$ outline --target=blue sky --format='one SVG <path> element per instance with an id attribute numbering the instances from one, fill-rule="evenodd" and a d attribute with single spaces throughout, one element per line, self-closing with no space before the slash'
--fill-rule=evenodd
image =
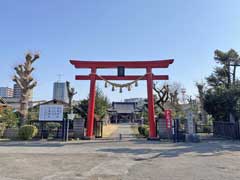
<path id="1" fill-rule="evenodd" d="M 149 60 L 174 58 L 176 62 L 167 69 L 158 69 L 153 72 L 157 74 L 169 74 L 171 82 L 180 82 L 187 90 L 188 94 L 196 95 L 195 82 L 203 80 L 205 76 L 209 75 L 214 65 L 213 55 L 214 49 L 226 50 L 233 48 L 240 52 L 240 0 L 201 0 L 197 1 L 187 0 L 117 0 L 43 0 L 39 1 L 27 0 L 0 0 L 0 86 L 12 86 L 11 78 L 14 74 L 13 67 L 24 61 L 24 54 L 29 51 L 41 53 L 41 59 L 35 63 L 36 70 L 34 76 L 38 81 L 38 85 L 34 92 L 34 99 L 52 99 L 52 83 L 58 79 L 57 74 L 63 74 L 62 80 L 69 80 L 78 92 L 76 99 L 87 97 L 89 89 L 89 82 L 74 81 L 74 74 L 87 74 L 89 70 L 76 70 L 69 63 L 69 59 L 96 60 Z M 122 94 L 111 92 L 110 88 L 103 90 L 111 100 L 120 100 L 131 97 L 146 97 L 146 82 L 142 81 L 139 86 L 129 93 L 125 90 Z M 145 74 L 144 70 L 127 70 L 127 74 Z M 100 71 L 101 74 L 111 74 L 117 72 L 113 70 Z M 98 81 L 98 85 L 103 88 L 103 82 Z"/>

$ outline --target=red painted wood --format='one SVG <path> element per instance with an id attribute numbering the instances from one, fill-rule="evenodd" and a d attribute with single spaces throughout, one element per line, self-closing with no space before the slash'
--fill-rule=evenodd
<path id="1" fill-rule="evenodd" d="M 135 80 L 141 77 L 142 76 L 133 76 L 129 75 L 129 76 L 120 77 L 116 76 L 100 76 L 107 80 Z M 169 79 L 168 75 L 153 75 L 152 79 L 155 80 L 167 80 Z M 78 80 L 90 80 L 91 78 L 91 76 L 87 75 L 76 75 L 75 79 Z M 103 80 L 98 76 L 96 76 L 96 80 Z M 140 80 L 146 80 L 147 78 L 146 74 L 145 77 L 142 79 Z"/>
<path id="2" fill-rule="evenodd" d="M 86 136 L 90 139 L 94 138 L 93 137 L 94 120 L 95 101 L 96 89 L 96 78 L 94 77 L 96 77 L 95 73 L 96 75 L 96 70 L 97 69 L 93 68 L 91 70 L 90 81 L 91 79 L 90 86 L 90 95 L 88 105 L 88 114 L 87 119 L 88 117 L 87 124 L 87 132 Z"/>
<path id="3" fill-rule="evenodd" d="M 153 76 L 151 72 L 152 72 L 152 69 L 151 68 L 147 68 L 147 86 L 148 102 L 148 112 L 149 126 L 150 130 L 149 128 L 149 138 L 156 138 L 156 130 L 155 115 L 154 104 L 153 87 Z"/>
<path id="4" fill-rule="evenodd" d="M 145 61 L 90 61 L 74 60 L 70 60 L 70 63 L 74 65 L 76 69 L 77 68 L 116 68 L 120 66 L 122 66 L 126 68 L 144 68 L 148 67 L 155 68 L 168 68 L 169 65 L 173 63 L 174 60 L 173 59 L 169 59 L 167 60 L 163 60 Z"/>
<path id="5" fill-rule="evenodd" d="M 93 137 L 94 117 L 95 102 L 96 88 L 96 80 L 101 80 L 101 78 L 96 75 L 96 68 L 116 68 L 120 66 L 127 68 L 147 68 L 147 75 L 141 80 L 147 80 L 148 107 L 148 116 L 150 129 L 149 136 L 151 138 L 156 138 L 156 129 L 155 116 L 154 107 L 153 84 L 153 80 L 168 80 L 168 75 L 152 75 L 152 68 L 168 68 L 169 65 L 173 63 L 174 59 L 169 59 L 167 60 L 144 61 L 88 61 L 70 60 L 70 63 L 74 65 L 76 69 L 77 68 L 91 68 L 91 75 L 77 75 L 75 80 L 90 80 L 90 94 L 88 110 L 87 133 L 87 137 L 91 138 Z M 122 77 L 114 76 L 101 76 L 107 80 L 136 80 L 142 76 L 129 76 Z"/>

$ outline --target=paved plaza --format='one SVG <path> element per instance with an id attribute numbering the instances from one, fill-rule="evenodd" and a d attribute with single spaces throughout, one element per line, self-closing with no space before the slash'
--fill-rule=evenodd
<path id="1" fill-rule="evenodd" d="M 228 140 L 218 140 L 204 141 L 195 144 L 189 143 L 180 143 L 176 144 L 168 142 L 164 142 L 148 141 L 144 139 L 124 138 L 120 141 L 116 133 L 112 139 L 85 141 L 53 142 L 38 141 L 26 142 L 0 142 L 0 180 L 13 180 L 17 179 L 28 180 L 33 179 L 40 180 L 86 180 L 161 180 L 236 180 L 240 179 L 240 142 Z M 125 124 L 118 129 L 122 129 L 127 133 L 129 133 Z"/>

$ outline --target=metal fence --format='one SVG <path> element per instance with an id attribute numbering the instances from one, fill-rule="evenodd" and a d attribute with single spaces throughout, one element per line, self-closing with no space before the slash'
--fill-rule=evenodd
<path id="1" fill-rule="evenodd" d="M 213 122 L 213 134 L 216 136 L 224 137 L 229 138 L 236 139 L 240 139 L 239 123 L 237 122 L 233 123 L 229 122 L 228 122 L 217 121 Z"/>

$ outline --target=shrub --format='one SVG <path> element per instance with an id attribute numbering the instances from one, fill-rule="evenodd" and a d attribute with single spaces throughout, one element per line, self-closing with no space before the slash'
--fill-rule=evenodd
<path id="1" fill-rule="evenodd" d="M 24 140 L 28 140 L 33 138 L 33 137 L 37 135 L 38 131 L 39 130 L 35 127 L 37 126 L 29 125 L 26 125 L 22 126 L 19 130 L 19 135 L 20 139 Z"/>
<path id="2" fill-rule="evenodd" d="M 143 127 L 141 126 L 139 126 L 138 129 L 139 134 L 143 135 Z"/>
<path id="3" fill-rule="evenodd" d="M 51 130 L 49 131 L 54 130 L 58 130 L 56 129 L 60 128 L 61 124 L 60 126 L 60 123 L 50 122 L 48 123 L 46 123 L 47 129 Z"/>
<path id="4" fill-rule="evenodd" d="M 203 128 L 203 132 L 206 133 L 211 133 L 211 127 L 208 126 L 204 126 Z"/>
<path id="5" fill-rule="evenodd" d="M 5 128 L 9 128 L 16 127 L 18 122 L 18 119 L 16 113 L 12 111 L 14 110 L 10 109 L 3 109 L 5 110 L 1 111 L 0 119 L 0 123 L 4 123 L 5 124 Z"/>
<path id="6" fill-rule="evenodd" d="M 148 137 L 149 135 L 149 127 L 147 126 L 139 126 L 138 128 L 139 134 L 144 135 L 142 136 Z"/>
<path id="7" fill-rule="evenodd" d="M 146 137 L 150 136 L 149 135 L 149 128 L 148 127 L 144 127 L 144 131 L 143 135 Z"/>

